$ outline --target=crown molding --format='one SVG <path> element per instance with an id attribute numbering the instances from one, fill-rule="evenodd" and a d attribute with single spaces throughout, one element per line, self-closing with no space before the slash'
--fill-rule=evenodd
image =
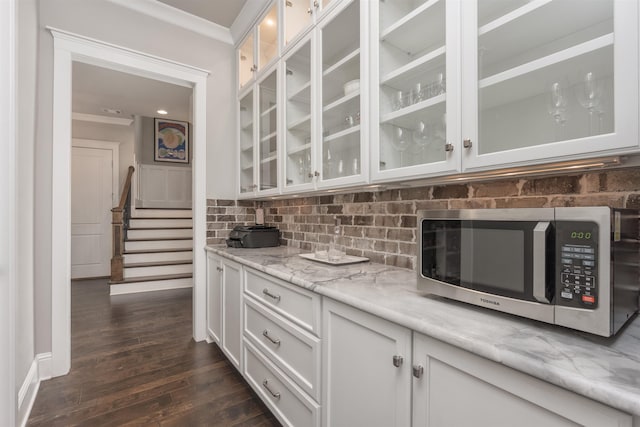
<path id="1" fill-rule="evenodd" d="M 108 0 L 113 3 L 183 28 L 213 39 L 229 44 L 233 44 L 233 39 L 229 29 L 220 25 L 171 6 L 156 0 Z"/>
<path id="2" fill-rule="evenodd" d="M 84 121 L 115 125 L 129 126 L 133 123 L 133 119 L 120 118 L 114 117 L 81 113 L 73 112 L 72 115 L 72 120 Z"/>
<path id="3" fill-rule="evenodd" d="M 264 12 L 271 2 L 270 0 L 247 0 L 245 4 L 233 23 L 230 28 L 230 33 L 234 45 L 237 46 L 256 22 L 258 17 Z"/>

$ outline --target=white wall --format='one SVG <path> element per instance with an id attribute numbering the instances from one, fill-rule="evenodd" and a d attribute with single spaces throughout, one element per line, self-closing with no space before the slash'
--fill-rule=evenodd
<path id="1" fill-rule="evenodd" d="M 20 388 L 35 358 L 34 337 L 34 177 L 34 155 L 36 112 L 36 87 L 38 24 L 37 0 L 21 0 L 17 2 L 18 8 L 18 52 L 17 97 L 18 111 L 17 126 L 16 167 L 17 185 L 16 230 L 17 235 L 16 248 L 17 263 L 16 288 L 16 394 Z"/>
<path id="2" fill-rule="evenodd" d="M 236 177 L 233 171 L 235 123 L 234 101 L 235 95 L 233 69 L 234 50 L 231 46 L 165 23 L 103 0 L 48 0 L 40 2 L 40 48 L 38 86 L 38 117 L 36 155 L 36 233 L 39 243 L 36 249 L 36 353 L 51 351 L 51 229 L 51 211 L 52 101 L 53 39 L 44 26 L 53 27 L 209 70 L 211 74 L 207 83 L 207 141 L 208 147 L 207 190 L 208 198 L 233 198 L 235 185 L 229 177 Z"/>
<path id="3" fill-rule="evenodd" d="M 128 167 L 133 165 L 134 159 L 134 148 L 135 138 L 134 125 L 126 126 L 84 121 L 76 120 L 72 120 L 72 137 L 78 139 L 84 139 L 119 142 L 119 160 L 118 183 L 118 192 L 121 191 L 128 172 Z"/>

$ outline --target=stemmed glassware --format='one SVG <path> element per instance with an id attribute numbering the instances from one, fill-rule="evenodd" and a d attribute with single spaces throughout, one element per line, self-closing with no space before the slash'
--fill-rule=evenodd
<path id="1" fill-rule="evenodd" d="M 565 126 L 567 118 L 566 113 L 568 100 L 567 97 L 567 84 L 565 83 L 555 82 L 551 84 L 549 98 L 548 111 L 555 121 L 555 141 L 563 140 L 565 137 Z"/>
<path id="2" fill-rule="evenodd" d="M 589 135 L 594 135 L 601 132 L 601 128 L 602 112 L 601 108 L 602 96 L 602 85 L 597 79 L 595 73 L 591 72 L 587 72 L 584 77 L 583 82 L 578 86 L 577 95 L 578 100 L 583 108 L 587 109 L 589 116 Z"/>
<path id="3" fill-rule="evenodd" d="M 408 137 L 410 136 L 406 130 L 400 127 L 395 127 L 393 130 L 393 136 L 391 140 L 393 148 L 400 153 L 400 166 L 402 167 L 404 164 L 403 154 L 409 146 L 409 141 Z"/>

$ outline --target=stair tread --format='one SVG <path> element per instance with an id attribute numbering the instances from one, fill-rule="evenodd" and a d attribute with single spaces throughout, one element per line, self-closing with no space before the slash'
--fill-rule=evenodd
<path id="1" fill-rule="evenodd" d="M 150 241 L 188 241 L 193 239 L 190 237 L 160 237 L 158 238 L 128 238 L 127 237 L 126 242 L 131 242 Z"/>
<path id="2" fill-rule="evenodd" d="M 170 207 L 163 208 L 153 207 L 137 207 L 134 209 L 139 210 L 186 210 L 192 210 L 192 208 L 188 208 Z"/>
<path id="3" fill-rule="evenodd" d="M 125 251 L 122 253 L 126 255 L 129 254 L 131 255 L 136 254 L 153 254 L 169 252 L 192 252 L 192 248 L 167 248 L 165 249 L 151 249 L 133 250 Z"/>
<path id="4" fill-rule="evenodd" d="M 131 227 L 133 228 L 128 228 L 129 231 L 136 230 L 179 230 L 192 229 L 192 227 Z"/>
<path id="5" fill-rule="evenodd" d="M 177 274 L 149 276 L 145 276 L 130 278 L 125 279 L 121 281 L 110 281 L 109 284 L 121 284 L 141 282 L 168 280 L 187 278 L 192 278 L 192 273 L 183 273 L 181 274 Z"/>
<path id="6" fill-rule="evenodd" d="M 144 221 L 151 220 L 191 220 L 194 218 L 190 217 L 130 217 L 130 220 L 146 220 Z"/>
<path id="7" fill-rule="evenodd" d="M 192 260 L 178 260 L 174 261 L 168 261 L 148 262 L 142 263 L 124 264 L 124 268 L 152 267 L 164 266 L 177 265 L 192 264 Z"/>

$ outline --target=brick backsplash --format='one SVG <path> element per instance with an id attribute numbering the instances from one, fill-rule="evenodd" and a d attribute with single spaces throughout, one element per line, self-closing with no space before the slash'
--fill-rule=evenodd
<path id="1" fill-rule="evenodd" d="M 208 216 L 207 239 L 210 244 L 223 243 L 234 225 L 253 223 L 255 219 L 255 208 L 262 207 L 265 211 L 265 222 L 281 229 L 281 244 L 312 251 L 320 244 L 327 244 L 331 238 L 335 218 L 340 218 L 344 231 L 339 243 L 345 246 L 348 254 L 367 257 L 376 262 L 411 269 L 416 269 L 416 241 L 417 211 L 428 209 L 488 208 L 582 206 L 608 206 L 640 209 L 640 168 L 630 168 L 609 171 L 538 178 L 500 180 L 388 190 L 258 201 L 208 200 Z"/>

